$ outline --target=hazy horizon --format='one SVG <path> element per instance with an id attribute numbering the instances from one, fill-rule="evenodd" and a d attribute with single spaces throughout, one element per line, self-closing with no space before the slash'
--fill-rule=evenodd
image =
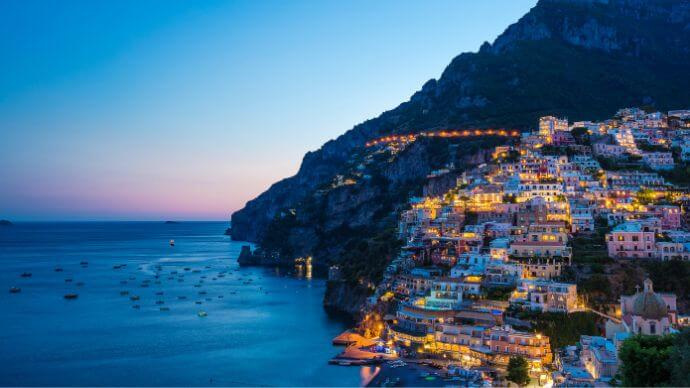
<path id="1" fill-rule="evenodd" d="M 495 1 L 491 3 L 386 1 L 372 3 L 363 0 L 345 3 L 300 1 L 290 2 L 155 1 L 89 2 L 8 1 L 0 4 L 0 30 L 5 33 L 0 48 L 5 59 L 0 78 L 0 183 L 0 218 L 15 221 L 229 220 L 230 214 L 280 179 L 296 174 L 303 155 L 358 124 L 405 101 L 429 79 L 438 77 L 451 59 L 462 52 L 476 51 L 484 41 L 491 41 L 530 9 L 537 0 Z"/>

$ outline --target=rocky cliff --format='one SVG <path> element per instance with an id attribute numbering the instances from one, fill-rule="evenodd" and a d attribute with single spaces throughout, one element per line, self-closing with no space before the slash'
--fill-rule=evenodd
<path id="1" fill-rule="evenodd" d="M 352 173 L 366 156 L 362 154 L 365 142 L 385 134 L 410 133 L 440 128 L 501 127 L 524 129 L 534 126 L 539 116 L 550 114 L 566 116 L 573 120 L 606 118 L 622 106 L 651 105 L 663 110 L 690 107 L 690 3 L 685 1 L 647 0 L 577 1 L 573 0 L 543 0 L 490 44 L 486 42 L 477 53 L 464 53 L 453 59 L 438 80 L 430 80 L 406 102 L 376 118 L 364 122 L 305 156 L 298 173 L 275 184 L 232 216 L 233 239 L 259 242 L 275 254 L 287 258 L 297 254 L 312 254 L 320 264 L 338 262 L 350 267 L 348 276 L 362 284 L 375 280 L 394 250 L 394 243 L 375 240 L 395 225 L 395 214 L 411 194 L 420 194 L 429 171 L 451 165 L 455 173 L 481 159 L 480 150 L 504 140 L 469 141 L 454 145 L 430 141 L 416 143 L 400 155 L 380 157 L 367 165 L 364 176 L 351 185 L 334 184 L 334 180 Z"/>

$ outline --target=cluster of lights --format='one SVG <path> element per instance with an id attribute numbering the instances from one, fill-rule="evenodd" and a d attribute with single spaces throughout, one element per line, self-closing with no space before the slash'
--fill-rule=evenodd
<path id="1" fill-rule="evenodd" d="M 496 129 L 487 129 L 481 130 L 477 129 L 475 130 L 445 130 L 429 132 L 422 132 L 418 135 L 411 134 L 405 135 L 391 135 L 370 141 L 366 143 L 366 147 L 395 142 L 411 142 L 416 140 L 417 136 L 430 137 L 452 138 L 459 137 L 482 136 L 497 136 L 516 137 L 520 135 L 520 132 L 516 130 Z"/>

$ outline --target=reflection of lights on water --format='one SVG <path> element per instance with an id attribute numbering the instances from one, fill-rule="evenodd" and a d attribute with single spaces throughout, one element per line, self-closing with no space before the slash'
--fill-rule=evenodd
<path id="1" fill-rule="evenodd" d="M 298 277 L 304 277 L 307 279 L 312 279 L 312 257 L 311 256 L 303 258 L 301 257 L 294 260 L 295 264 L 295 269 Z"/>
<path id="2" fill-rule="evenodd" d="M 368 366 L 364 366 L 360 368 L 360 372 L 361 382 L 360 386 L 364 386 L 368 384 L 370 381 L 372 379 L 378 374 L 380 370 L 379 366 L 374 367 Z"/>

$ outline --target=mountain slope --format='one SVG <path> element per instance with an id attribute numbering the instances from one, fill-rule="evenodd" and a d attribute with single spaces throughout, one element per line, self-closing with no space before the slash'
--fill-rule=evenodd
<path id="1" fill-rule="evenodd" d="M 265 227 L 278 211 L 293 206 L 326 180 L 330 180 L 347 159 L 351 150 L 380 135 L 395 132 L 410 132 L 443 127 L 494 126 L 524 128 L 534 125 L 538 117 L 545 114 L 566 115 L 572 120 L 605 118 L 621 107 L 653 103 L 659 110 L 690 106 L 690 78 L 688 74 L 690 59 L 690 4 L 686 2 L 657 0 L 592 1 L 542 0 L 526 15 L 510 27 L 491 45 L 485 43 L 479 52 L 462 54 L 454 59 L 438 80 L 430 80 L 408 101 L 376 118 L 358 125 L 335 140 L 327 142 L 320 150 L 306 154 L 299 171 L 295 176 L 279 182 L 232 216 L 234 239 L 257 241 Z"/>

